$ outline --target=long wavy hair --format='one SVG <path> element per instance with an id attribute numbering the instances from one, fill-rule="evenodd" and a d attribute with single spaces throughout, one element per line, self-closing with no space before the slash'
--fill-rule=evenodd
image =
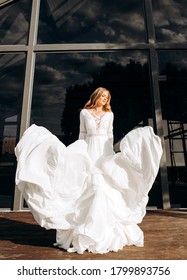
<path id="1" fill-rule="evenodd" d="M 89 101 L 85 104 L 84 108 L 87 109 L 93 109 L 97 107 L 98 105 L 98 100 L 102 94 L 103 92 L 107 92 L 108 94 L 108 99 L 106 103 L 103 107 L 103 111 L 107 112 L 111 112 L 111 110 L 112 112 L 110 103 L 111 97 L 111 95 L 108 89 L 102 87 L 98 87 L 91 95 Z"/>

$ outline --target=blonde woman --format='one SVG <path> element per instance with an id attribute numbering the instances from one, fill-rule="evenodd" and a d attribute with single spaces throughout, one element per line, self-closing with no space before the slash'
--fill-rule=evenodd
<path id="1" fill-rule="evenodd" d="M 85 105 L 83 109 L 80 114 L 80 128 L 79 139 L 83 139 L 87 142 L 88 146 L 88 152 L 91 158 L 94 162 L 102 156 L 113 154 L 113 113 L 111 109 L 110 103 L 111 97 L 110 93 L 106 88 L 99 87 L 92 93 L 89 100 Z"/>
<path id="2" fill-rule="evenodd" d="M 53 135 L 46 128 L 33 125 L 27 129 L 15 150 L 18 162 L 16 176 L 16 184 L 23 195 L 35 219 L 39 224 L 47 229 L 56 229 L 56 241 L 54 245 L 67 251 L 81 254 L 85 251 L 102 254 L 111 251 L 117 251 L 128 245 L 144 246 L 144 234 L 138 225 L 142 220 L 146 212 L 146 207 L 148 200 L 148 194 L 158 172 L 162 149 L 160 138 L 154 134 L 152 127 L 146 127 L 135 129 L 127 134 L 121 141 L 119 153 L 115 154 L 113 150 L 113 114 L 110 104 L 111 96 L 109 90 L 99 87 L 91 94 L 90 98 L 80 113 L 80 128 L 79 139 L 72 144 L 66 147 Z"/>

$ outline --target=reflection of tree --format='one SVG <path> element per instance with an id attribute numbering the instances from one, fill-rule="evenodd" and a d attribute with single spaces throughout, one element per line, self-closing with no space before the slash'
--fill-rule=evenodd
<path id="1" fill-rule="evenodd" d="M 66 100 L 66 105 L 62 117 L 61 123 L 64 134 L 64 138 L 63 140 L 66 145 L 76 140 L 78 136 L 79 124 L 79 111 L 84 105 L 95 88 L 102 86 L 108 88 L 112 96 L 111 106 L 115 115 L 114 126 L 115 141 L 117 141 L 125 134 L 134 127 L 138 125 L 142 120 L 145 126 L 148 116 L 148 114 L 151 115 L 150 108 L 151 108 L 150 101 L 148 69 L 148 65 L 146 64 L 142 66 L 139 62 L 135 62 L 131 60 L 125 67 L 114 62 L 107 63 L 92 75 L 93 81 L 82 85 L 76 85 L 67 89 Z"/>
<path id="2" fill-rule="evenodd" d="M 171 62 L 166 55 L 166 57 L 170 62 L 164 62 L 164 68 L 161 73 L 165 78 L 164 81 L 160 81 L 160 89 L 162 109 L 162 114 L 164 119 L 168 121 L 167 132 L 168 130 L 168 135 L 166 135 L 166 139 L 168 139 L 169 151 L 170 153 L 171 167 L 168 167 L 168 179 L 171 183 L 170 190 L 170 194 L 171 204 L 180 203 L 181 207 L 186 207 L 187 203 L 186 198 L 187 176 L 187 150 L 186 141 L 187 133 L 186 129 L 187 119 L 187 68 L 181 68 L 181 64 L 176 64 L 178 58 L 173 57 L 174 62 Z"/>
<path id="3" fill-rule="evenodd" d="M 180 69 L 175 65 L 170 62 L 166 63 L 165 67 L 161 74 L 166 76 L 166 81 L 160 82 L 161 99 L 162 103 L 162 110 L 163 118 L 167 120 L 167 119 L 176 120 L 181 120 L 181 117 L 184 122 L 187 122 L 187 70 L 184 68 Z"/>
<path id="4" fill-rule="evenodd" d="M 61 122 L 62 130 L 64 133 L 64 137 L 63 141 L 66 145 L 72 142 L 76 139 L 77 139 L 79 130 L 79 114 L 80 110 L 84 105 L 89 97 L 90 93 L 90 90 L 91 86 L 87 84 L 83 85 L 77 85 L 69 87 L 66 92 L 66 102 L 65 109 L 64 109 Z"/>

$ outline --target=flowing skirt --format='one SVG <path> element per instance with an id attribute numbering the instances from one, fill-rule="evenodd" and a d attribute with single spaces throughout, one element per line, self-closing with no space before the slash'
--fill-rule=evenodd
<path id="1" fill-rule="evenodd" d="M 138 224 L 141 222 L 146 213 L 146 207 L 148 200 L 148 194 L 153 184 L 158 172 L 160 160 L 162 155 L 162 148 L 160 138 L 154 134 L 153 130 L 150 126 L 135 129 L 128 133 L 122 140 L 120 144 L 120 152 L 115 154 L 103 155 L 96 165 L 93 161 L 88 152 L 88 144 L 83 140 L 78 140 L 66 147 L 62 142 L 45 128 L 33 125 L 26 130 L 26 131 L 15 149 L 17 160 L 16 183 L 35 219 L 39 225 L 48 229 L 56 229 L 56 246 L 72 252 L 77 252 L 81 254 L 86 250 L 93 253 L 106 253 L 110 251 L 117 251 L 127 245 L 143 246 L 144 240 L 143 233 Z"/>

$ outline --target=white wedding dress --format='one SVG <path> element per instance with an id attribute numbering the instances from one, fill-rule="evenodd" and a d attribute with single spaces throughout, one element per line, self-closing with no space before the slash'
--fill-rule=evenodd
<path id="1" fill-rule="evenodd" d="M 128 133 L 121 141 L 119 154 L 113 152 L 113 112 L 107 112 L 100 118 L 95 118 L 90 111 L 83 109 L 80 113 L 80 132 L 79 139 L 67 147 L 55 136 L 45 128 L 33 125 L 27 129 L 15 149 L 17 160 L 16 183 L 38 224 L 47 229 L 56 229 L 56 246 L 72 252 L 82 253 L 86 250 L 95 253 L 104 253 L 121 249 L 126 245 L 143 246 L 144 240 L 143 232 L 138 225 L 142 220 L 146 212 L 146 205 L 148 201 L 148 194 L 158 172 L 162 150 L 160 138 L 154 134 L 152 127 L 137 128 Z"/>

